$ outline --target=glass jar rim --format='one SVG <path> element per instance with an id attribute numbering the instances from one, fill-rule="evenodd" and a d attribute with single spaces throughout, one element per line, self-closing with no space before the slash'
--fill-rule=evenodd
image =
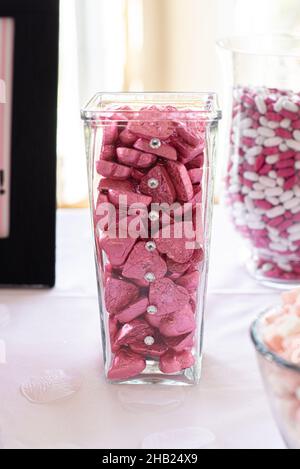
<path id="1" fill-rule="evenodd" d="M 278 309 L 278 306 L 273 306 L 263 311 L 258 317 L 252 324 L 250 330 L 250 335 L 253 343 L 257 352 L 264 357 L 267 361 L 272 362 L 283 368 L 284 368 L 300 373 L 300 366 L 286 360 L 271 350 L 264 342 L 261 337 L 261 332 L 262 322 L 266 316 L 277 309 Z"/>
<path id="2" fill-rule="evenodd" d="M 217 93 L 213 92 L 111 92 L 107 93 L 97 93 L 81 111 L 81 118 L 86 121 L 91 121 L 103 118 L 108 118 L 114 113 L 119 113 L 124 115 L 131 114 L 131 120 L 136 121 L 163 121 L 168 120 L 193 121 L 204 121 L 208 122 L 220 120 L 223 115 L 219 107 Z M 143 114 L 142 118 L 138 117 L 141 111 Z M 123 109 L 128 105 L 129 109 Z M 132 116 L 132 113 L 137 114 Z M 155 112 L 155 119 L 153 116 Z"/>
<path id="3" fill-rule="evenodd" d="M 300 35 L 286 34 L 262 34 L 260 35 L 248 35 L 232 36 L 221 38 L 217 41 L 217 46 L 221 49 L 225 50 L 229 52 L 247 55 L 267 56 L 293 58 L 300 58 Z"/>

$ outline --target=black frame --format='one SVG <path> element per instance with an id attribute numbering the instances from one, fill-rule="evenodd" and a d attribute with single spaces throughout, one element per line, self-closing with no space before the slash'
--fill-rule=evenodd
<path id="1" fill-rule="evenodd" d="M 12 17 L 15 21 L 14 82 L 13 103 L 12 148 L 11 209 L 10 238 L 0 241 L 0 285 L 20 285 L 53 287 L 55 283 L 55 229 L 56 207 L 56 139 L 57 117 L 58 61 L 59 17 L 59 0 L 0 0 L 0 17 Z"/>

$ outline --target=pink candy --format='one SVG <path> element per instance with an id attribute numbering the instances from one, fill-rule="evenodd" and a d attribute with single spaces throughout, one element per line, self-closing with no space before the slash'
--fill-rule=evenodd
<path id="1" fill-rule="evenodd" d="M 300 234 L 298 216 L 300 212 L 300 167 L 297 156 L 300 151 L 300 132 L 294 130 L 300 120 L 300 96 L 294 92 L 260 88 L 237 88 L 234 92 L 232 135 L 232 153 L 228 168 L 227 185 L 227 200 L 232 212 L 232 219 L 238 231 L 252 243 L 257 270 L 260 278 L 269 278 L 287 282 L 300 280 L 300 276 L 297 268 L 300 267 L 300 248 L 297 244 Z"/>
<path id="2" fill-rule="evenodd" d="M 98 268 L 101 273 L 105 307 L 104 318 L 109 330 L 108 358 L 110 363 L 107 377 L 111 380 L 128 380 L 139 376 L 145 369 L 149 360 L 156 362 L 157 372 L 171 374 L 181 372 L 194 366 L 195 338 L 197 326 L 197 295 L 205 253 L 201 246 L 204 240 L 195 242 L 196 205 L 202 203 L 202 190 L 203 168 L 205 161 L 205 125 L 195 121 L 184 120 L 188 115 L 169 106 L 164 108 L 150 106 L 135 112 L 128 107 L 115 109 L 103 119 L 103 136 L 99 159 L 95 164 L 95 170 L 101 177 L 95 197 L 94 213 Z M 193 233 L 186 233 L 181 216 L 190 214 Z M 168 214 L 156 208 L 157 204 L 170 205 L 175 204 L 175 209 Z M 132 226 L 139 227 L 138 235 L 132 238 L 130 230 Z M 113 210 L 108 219 L 105 208 L 110 205 Z M 165 229 L 170 223 L 170 232 L 166 236 Z M 112 224 L 111 219 L 115 214 L 118 219 Z"/>

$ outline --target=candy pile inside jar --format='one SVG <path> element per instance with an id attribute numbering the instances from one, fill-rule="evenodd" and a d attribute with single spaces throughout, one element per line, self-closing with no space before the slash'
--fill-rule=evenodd
<path id="1" fill-rule="evenodd" d="M 98 264 L 102 272 L 105 307 L 109 317 L 111 364 L 108 374 L 108 379 L 117 380 L 135 377 L 145 370 L 148 360 L 157 362 L 161 373 L 172 374 L 192 367 L 195 362 L 194 352 L 197 309 L 197 291 L 204 259 L 203 243 L 189 244 L 195 238 L 186 236 L 181 215 L 189 212 L 195 229 L 196 207 L 202 200 L 201 186 L 203 175 L 205 131 L 203 124 L 195 121 L 181 121 L 183 114 L 178 112 L 178 119 L 174 118 L 177 109 L 169 107 L 158 108 L 154 106 L 135 111 L 127 107 L 119 109 L 102 121 L 103 141 L 96 169 L 101 178 L 98 190 L 98 200 L 95 208 L 96 234 L 98 241 Z M 113 236 L 100 215 L 105 204 L 113 204 L 118 218 L 112 225 L 116 232 Z M 141 208 L 143 237 L 140 231 L 135 237 L 129 231 L 129 226 L 137 223 L 132 206 Z M 160 204 L 173 205 L 177 207 L 166 219 L 158 209 Z M 170 227 L 169 235 L 165 236 L 164 229 L 168 223 Z M 181 229 L 183 234 L 179 238 L 175 232 Z"/>
<path id="2" fill-rule="evenodd" d="M 300 367 L 300 288 L 290 292 L 284 293 L 282 297 L 283 301 L 281 306 L 267 315 L 264 321 L 262 333 L 262 339 L 269 349 L 287 362 Z M 300 442 L 300 371 L 295 371 L 283 366 L 272 366 L 272 363 L 267 362 L 265 367 L 267 380 L 277 400 L 277 410 L 279 410 L 290 434 L 293 434 L 297 441 Z"/>
<path id="3" fill-rule="evenodd" d="M 234 90 L 233 119 L 231 138 L 231 154 L 227 178 L 227 199 L 231 209 L 233 221 L 238 231 L 245 237 L 249 239 L 254 250 L 258 272 L 264 277 L 286 281 L 300 281 L 300 117 L 300 94 L 283 90 L 263 88 L 243 88 L 239 87 Z"/>

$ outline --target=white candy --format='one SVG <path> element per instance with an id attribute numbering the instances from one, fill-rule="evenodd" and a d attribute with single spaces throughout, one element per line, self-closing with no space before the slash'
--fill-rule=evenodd
<path id="1" fill-rule="evenodd" d="M 242 194 L 245 195 L 249 194 L 251 191 L 251 189 L 249 187 L 245 186 L 243 186 L 242 189 Z"/>
<path id="2" fill-rule="evenodd" d="M 264 191 L 266 187 L 267 186 L 265 186 L 260 183 L 254 183 L 253 185 L 253 189 L 256 191 Z"/>
<path id="3" fill-rule="evenodd" d="M 249 212 L 253 211 L 254 209 L 254 204 L 252 199 L 248 196 L 246 196 L 244 200 L 246 206 Z"/>
<path id="4" fill-rule="evenodd" d="M 265 273 L 266 273 L 272 270 L 273 269 L 273 265 L 269 263 L 265 263 L 267 264 L 264 264 L 261 270 Z"/>
<path id="5" fill-rule="evenodd" d="M 280 204 L 280 200 L 278 198 L 274 197 L 268 197 L 266 200 L 270 203 L 275 206 L 278 206 Z"/>
<path id="6" fill-rule="evenodd" d="M 265 140 L 264 145 L 266 147 L 274 147 L 278 146 L 283 142 L 281 137 L 273 137 Z"/>
<path id="7" fill-rule="evenodd" d="M 281 252 L 285 252 L 287 249 L 285 248 L 287 247 L 280 244 L 272 243 L 271 242 L 270 247 L 271 249 L 275 251 Z"/>
<path id="8" fill-rule="evenodd" d="M 289 240 L 293 242 L 294 241 L 299 241 L 300 239 L 300 234 L 299 232 L 297 233 L 292 234 L 289 238 Z"/>
<path id="9" fill-rule="evenodd" d="M 293 270 L 292 266 L 288 264 L 278 263 L 278 267 L 282 270 L 288 272 L 292 272 Z"/>
<path id="10" fill-rule="evenodd" d="M 295 130 L 293 133 L 293 135 L 296 141 L 297 140 L 299 143 L 300 141 L 300 132 L 299 130 Z"/>
<path id="11" fill-rule="evenodd" d="M 257 182 L 259 179 L 259 177 L 257 173 L 246 171 L 244 174 L 245 179 L 246 179 L 253 182 Z"/>
<path id="12" fill-rule="evenodd" d="M 274 108 L 275 112 L 279 112 L 278 113 L 282 110 L 282 107 L 283 103 L 286 99 L 285 95 L 284 97 L 279 98 L 277 102 L 275 103 Z"/>
<path id="13" fill-rule="evenodd" d="M 248 225 L 249 228 L 253 230 L 263 230 L 265 227 L 265 223 L 259 222 L 250 222 Z"/>
<path id="14" fill-rule="evenodd" d="M 283 193 L 280 197 L 280 201 L 283 203 L 284 203 L 294 198 L 294 191 L 287 191 Z"/>
<path id="15" fill-rule="evenodd" d="M 288 111 L 295 113 L 297 113 L 299 111 L 299 107 L 294 103 L 292 101 L 286 100 L 287 101 L 283 102 L 283 108 Z"/>
<path id="16" fill-rule="evenodd" d="M 276 171 L 270 171 L 268 174 L 269 177 L 273 179 L 277 179 L 277 175 Z"/>
<path id="17" fill-rule="evenodd" d="M 299 197 L 300 197 L 300 187 L 299 186 L 295 186 L 293 189 L 296 196 Z"/>
<path id="18" fill-rule="evenodd" d="M 264 200 L 265 196 L 264 192 L 256 191 L 252 191 L 249 193 L 249 197 L 254 200 Z"/>
<path id="19" fill-rule="evenodd" d="M 257 96 L 255 99 L 255 103 L 259 112 L 262 114 L 266 114 L 267 110 L 267 106 L 264 100 L 261 96 Z"/>
<path id="20" fill-rule="evenodd" d="M 270 165 L 276 164 L 279 160 L 279 156 L 277 155 L 270 155 L 272 156 L 268 156 L 266 159 L 267 164 L 271 164 Z"/>
<path id="21" fill-rule="evenodd" d="M 258 137 L 257 137 L 255 141 L 256 145 L 260 145 L 259 146 L 263 145 L 265 138 L 261 136 L 260 136 Z"/>
<path id="22" fill-rule="evenodd" d="M 267 217 L 270 219 L 276 218 L 284 214 L 285 212 L 285 208 L 281 205 L 277 207 L 266 212 Z"/>
<path id="23" fill-rule="evenodd" d="M 260 127 L 257 129 L 257 133 L 261 136 L 269 138 L 271 138 L 275 136 L 275 134 L 274 130 L 271 129 L 266 127 Z"/>
<path id="24" fill-rule="evenodd" d="M 255 138 L 257 137 L 257 133 L 256 129 L 244 129 L 243 132 L 242 131 L 244 137 Z"/>
<path id="25" fill-rule="evenodd" d="M 281 152 L 286 152 L 288 150 L 288 146 L 284 143 L 280 144 L 279 148 Z"/>
<path id="26" fill-rule="evenodd" d="M 265 118 L 267 117 L 262 116 L 259 120 L 259 121 L 261 125 L 261 126 L 266 127 L 268 127 L 269 121 Z"/>
<path id="27" fill-rule="evenodd" d="M 288 201 L 284 203 L 284 207 L 288 210 L 295 208 L 299 205 L 300 205 L 300 199 L 296 198 L 292 198 L 294 199 Z"/>
<path id="28" fill-rule="evenodd" d="M 286 141 L 287 146 L 293 150 L 300 152 L 300 140 L 299 142 L 291 139 L 290 139 Z"/>
<path id="29" fill-rule="evenodd" d="M 282 187 L 283 187 L 283 186 L 285 182 L 284 178 L 277 178 L 277 184 Z"/>
<path id="30" fill-rule="evenodd" d="M 296 214 L 300 213 L 300 206 L 296 206 L 298 207 L 294 208 L 291 210 L 292 214 Z"/>
<path id="31" fill-rule="evenodd" d="M 275 188 L 276 186 L 276 181 L 273 179 L 265 176 L 261 176 L 260 178 L 259 176 L 259 183 L 266 187 L 271 188 Z"/>
<path id="32" fill-rule="evenodd" d="M 262 147 L 261 146 L 258 146 L 254 147 L 250 149 L 248 149 L 247 154 L 247 156 L 251 157 L 255 157 L 261 154 L 262 151 Z"/>
<path id="33" fill-rule="evenodd" d="M 244 118 L 246 119 L 242 119 L 239 123 L 239 128 L 242 129 L 247 129 L 252 127 L 253 121 L 251 118 Z"/>
<path id="34" fill-rule="evenodd" d="M 270 121 L 269 123 L 268 121 L 268 126 L 269 128 L 274 130 L 278 128 L 279 128 L 279 123 L 274 121 Z"/>
<path id="35" fill-rule="evenodd" d="M 300 169 L 300 161 L 297 161 L 295 164 L 295 169 L 298 170 Z"/>
<path id="36" fill-rule="evenodd" d="M 283 189 L 279 187 L 274 187 L 276 188 L 270 188 L 266 189 L 265 193 L 267 197 L 278 197 L 282 195 L 284 191 L 283 190 Z"/>
<path id="37" fill-rule="evenodd" d="M 240 192 L 240 185 L 236 184 L 233 185 L 229 187 L 229 191 L 231 194 L 235 194 Z"/>
<path id="38" fill-rule="evenodd" d="M 288 228 L 288 233 L 292 234 L 296 233 L 300 233 L 300 224 L 296 224 Z"/>
<path id="39" fill-rule="evenodd" d="M 280 124 L 281 127 L 285 129 L 288 129 L 291 125 L 291 120 L 286 118 L 282 120 Z"/>

